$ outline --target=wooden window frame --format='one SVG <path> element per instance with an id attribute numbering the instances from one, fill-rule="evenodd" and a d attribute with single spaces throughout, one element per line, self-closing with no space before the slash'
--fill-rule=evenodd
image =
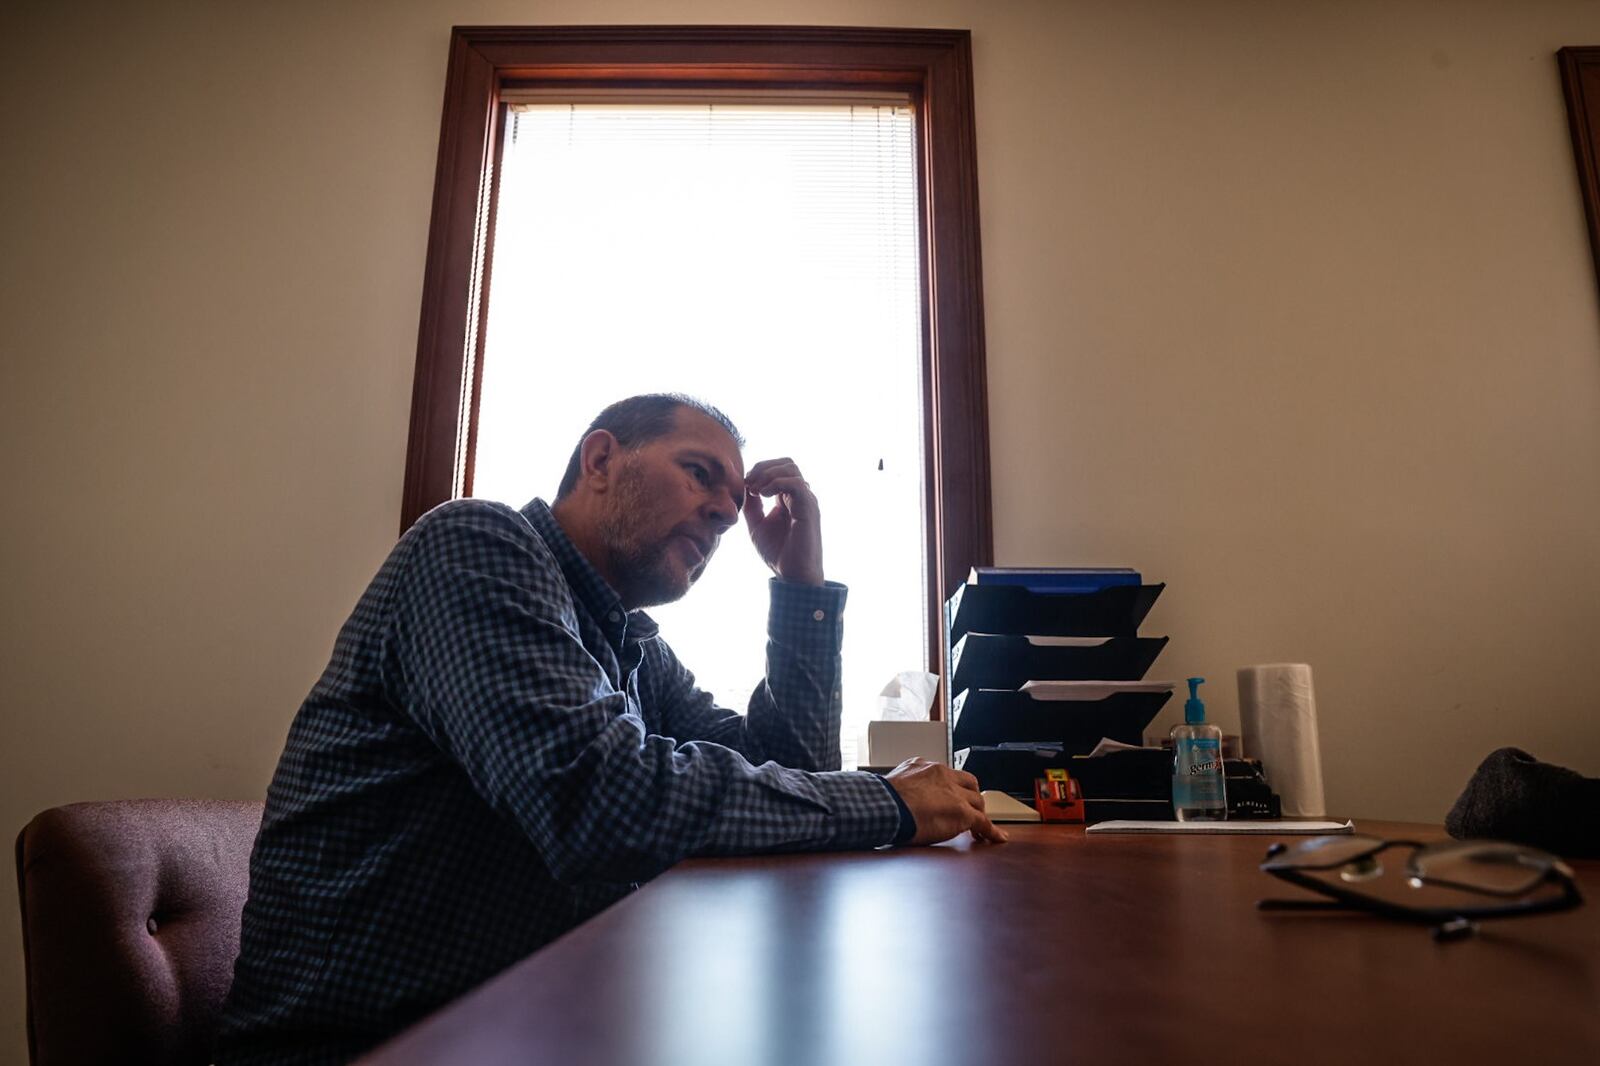
<path id="1" fill-rule="evenodd" d="M 1600 46 L 1562 47 L 1557 56 L 1592 252 L 1596 268 L 1596 280 L 1600 284 Z"/>
<path id="2" fill-rule="evenodd" d="M 961 30 L 702 26 L 557 27 L 455 27 L 452 34 L 424 282 L 401 521 L 402 532 L 430 507 L 470 492 L 493 228 L 496 170 L 505 112 L 500 93 L 506 88 L 729 88 L 905 91 L 917 110 L 920 218 L 923 237 L 922 329 L 927 506 L 929 669 L 941 673 L 945 655 L 941 605 L 970 568 L 993 560 L 974 110 L 969 32 Z"/>

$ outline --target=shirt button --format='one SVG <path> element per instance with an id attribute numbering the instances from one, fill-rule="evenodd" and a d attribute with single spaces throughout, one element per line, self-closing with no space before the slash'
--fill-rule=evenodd
<path id="1" fill-rule="evenodd" d="M 816 609 L 812 615 L 813 619 L 817 621 L 822 621 L 825 617 L 825 612 L 820 609 Z"/>

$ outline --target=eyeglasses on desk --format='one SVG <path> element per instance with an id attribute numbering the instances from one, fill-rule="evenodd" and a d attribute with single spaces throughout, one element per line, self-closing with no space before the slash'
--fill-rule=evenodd
<path id="1" fill-rule="evenodd" d="M 1323 895 L 1326 899 L 1262 899 L 1256 905 L 1263 911 L 1364 911 L 1390 918 L 1430 925 L 1437 940 L 1455 940 L 1475 934 L 1480 920 L 1511 918 L 1570 909 L 1584 902 L 1570 866 L 1560 858 L 1538 849 L 1511 843 L 1478 840 L 1432 843 L 1354 835 L 1331 835 L 1311 838 L 1292 845 L 1274 843 L 1259 869 L 1281 880 Z M 1384 851 L 1399 848 L 1411 849 L 1403 867 L 1405 882 L 1411 891 L 1434 887 L 1485 898 L 1462 906 L 1413 903 L 1374 891 L 1386 871 L 1380 857 Z"/>

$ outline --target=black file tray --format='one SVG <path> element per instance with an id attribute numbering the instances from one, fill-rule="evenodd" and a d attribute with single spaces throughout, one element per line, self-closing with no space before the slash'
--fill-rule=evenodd
<path id="1" fill-rule="evenodd" d="M 1117 820 L 1158 821 L 1175 821 L 1175 814 L 1170 800 L 1085 799 L 1085 824 L 1090 825 L 1104 821 Z"/>
<path id="2" fill-rule="evenodd" d="M 977 778 L 980 789 L 1003 791 L 1032 804 L 1035 780 L 1044 776 L 1046 768 L 1068 768 L 1071 756 L 1064 753 L 1047 749 L 1003 748 L 991 746 L 978 746 L 954 750 L 954 768 L 971 773 Z"/>
<path id="3" fill-rule="evenodd" d="M 977 689 L 960 692 L 952 701 L 953 747 L 957 749 L 979 745 L 994 745 L 1007 741 L 1060 743 L 1070 754 L 1086 754 L 1104 737 L 1137 746 L 1142 744 L 1143 732 L 1171 697 L 1171 691 L 1116 693 L 1094 701 L 1035 699 L 1030 692 Z"/>
<path id="4" fill-rule="evenodd" d="M 1140 680 L 1168 641 L 1167 637 L 1115 637 L 1093 646 L 1034 645 L 1027 637 L 968 633 L 952 646 L 952 692 L 978 688 L 1017 689 L 1030 680 Z"/>
<path id="5" fill-rule="evenodd" d="M 1171 802 L 1172 754 L 1158 749 L 1138 749 L 1095 757 L 1073 756 L 1057 751 L 1016 746 L 975 746 L 956 751 L 955 766 L 976 776 L 982 789 L 1003 791 L 1032 803 L 1035 780 L 1048 768 L 1062 768 L 1078 781 L 1085 800 L 1142 800 Z"/>
<path id="6" fill-rule="evenodd" d="M 1133 636 L 1166 585 L 1115 586 L 1090 593 L 1035 593 L 1021 586 L 961 584 L 945 605 L 945 623 L 952 643 L 969 632 L 1044 635 L 1048 636 Z"/>

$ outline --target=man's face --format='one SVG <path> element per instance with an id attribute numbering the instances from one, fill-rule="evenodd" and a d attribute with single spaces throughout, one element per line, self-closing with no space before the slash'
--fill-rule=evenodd
<path id="1" fill-rule="evenodd" d="M 732 437 L 715 421 L 690 408 L 678 408 L 675 430 L 634 450 L 617 454 L 611 490 L 606 495 L 599 532 L 609 559 L 610 578 L 627 608 L 652 606 L 680 599 L 703 572 L 723 533 L 736 522 L 744 497 L 744 472 L 740 453 Z"/>

